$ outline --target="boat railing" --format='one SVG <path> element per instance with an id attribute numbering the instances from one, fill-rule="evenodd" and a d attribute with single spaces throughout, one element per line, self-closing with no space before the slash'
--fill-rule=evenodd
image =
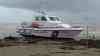
<path id="1" fill-rule="evenodd" d="M 72 28 L 83 28 L 80 26 L 72 26 Z"/>

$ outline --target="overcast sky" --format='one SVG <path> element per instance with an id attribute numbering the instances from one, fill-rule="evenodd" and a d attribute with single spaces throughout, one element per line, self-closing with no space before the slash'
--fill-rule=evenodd
<path id="1" fill-rule="evenodd" d="M 66 23 L 67 21 L 70 22 L 77 21 L 75 22 L 79 21 L 77 22 L 83 22 L 88 18 L 90 22 L 95 23 L 97 22 L 95 21 L 98 21 L 100 17 L 99 14 L 100 16 L 100 0 L 0 0 L 0 14 L 1 12 L 0 17 L 0 21 L 6 21 L 10 20 L 8 21 L 13 21 L 17 20 L 15 21 L 23 20 L 27 20 L 32 18 L 32 14 L 33 15 L 36 13 L 34 12 L 40 9 L 38 8 L 43 8 L 47 10 L 49 12 L 48 14 L 56 15 L 60 16 L 64 16 L 64 19 Z M 3 20 L 6 19 L 7 19 L 7 20 Z"/>

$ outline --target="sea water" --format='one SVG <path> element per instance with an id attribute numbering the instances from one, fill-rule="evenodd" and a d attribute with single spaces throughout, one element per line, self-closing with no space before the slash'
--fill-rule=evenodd
<path id="1" fill-rule="evenodd" d="M 0 32 L 0 39 L 2 39 L 9 36 L 17 37 L 21 37 L 22 36 L 15 32 Z"/>

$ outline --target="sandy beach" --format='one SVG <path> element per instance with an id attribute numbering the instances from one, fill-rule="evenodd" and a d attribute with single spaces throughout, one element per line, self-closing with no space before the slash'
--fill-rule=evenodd
<path id="1" fill-rule="evenodd" d="M 64 44 L 61 44 L 61 42 L 55 41 L 50 41 L 44 40 L 46 41 L 40 41 L 37 43 L 30 44 L 26 45 L 22 46 L 24 45 L 15 46 L 1 47 L 0 48 L 0 56 L 100 56 L 100 49 L 98 48 L 87 48 L 83 46 L 79 45 L 75 45 L 67 44 L 68 43 Z"/>

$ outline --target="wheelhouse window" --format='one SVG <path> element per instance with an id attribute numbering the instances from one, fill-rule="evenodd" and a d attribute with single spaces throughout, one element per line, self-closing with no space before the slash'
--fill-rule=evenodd
<path id="1" fill-rule="evenodd" d="M 47 21 L 47 18 L 43 16 L 41 17 L 41 21 Z"/>
<path id="2" fill-rule="evenodd" d="M 60 21 L 58 17 L 54 17 L 58 20 L 56 21 Z"/>
<path id="3" fill-rule="evenodd" d="M 35 17 L 35 20 L 38 21 L 39 21 L 39 17 Z"/>
<path id="4" fill-rule="evenodd" d="M 57 17 L 50 17 L 48 18 L 52 21 L 59 21 L 59 18 Z"/>
<path id="5" fill-rule="evenodd" d="M 51 21 L 55 21 L 57 20 L 53 17 L 49 17 Z"/>

